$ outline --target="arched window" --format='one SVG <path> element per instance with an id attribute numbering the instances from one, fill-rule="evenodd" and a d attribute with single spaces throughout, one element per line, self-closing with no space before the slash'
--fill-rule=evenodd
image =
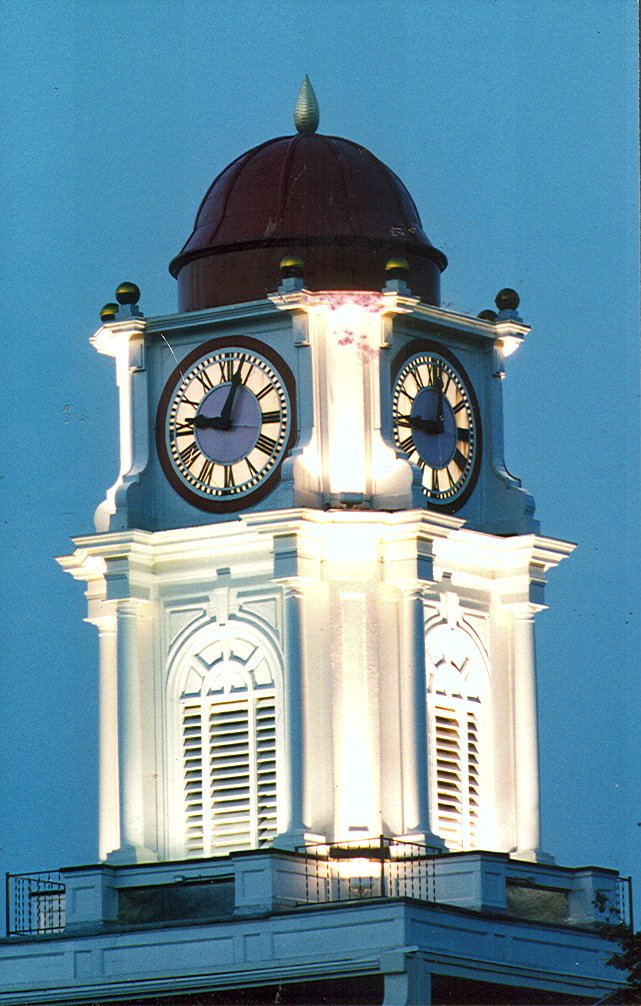
<path id="1" fill-rule="evenodd" d="M 176 715 L 174 743 L 173 775 L 173 793 L 180 805 L 181 834 L 177 843 L 185 856 L 206 856 L 269 846 L 277 830 L 276 762 L 277 758 L 277 698 L 280 660 L 273 644 L 250 624 L 232 619 L 223 626 L 213 622 L 199 631 L 176 655 L 174 662 L 172 697 Z"/>
<path id="2" fill-rule="evenodd" d="M 451 851 L 477 848 L 487 799 L 486 776 L 488 768 L 487 746 L 488 685 L 486 663 L 479 644 L 464 628 L 440 622 L 427 628 L 426 640 L 427 700 L 431 819 L 434 831 L 441 836 Z"/>

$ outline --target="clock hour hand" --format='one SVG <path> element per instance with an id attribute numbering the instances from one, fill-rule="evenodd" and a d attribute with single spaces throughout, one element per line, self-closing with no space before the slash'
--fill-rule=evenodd
<path id="1" fill-rule="evenodd" d="M 186 422 L 197 429 L 226 429 L 229 427 L 224 424 L 221 417 L 209 417 L 202 414 L 199 414 L 194 417 L 187 419 Z"/>
<path id="2" fill-rule="evenodd" d="M 222 409 L 220 417 L 221 424 L 220 429 L 229 429 L 231 426 L 231 413 L 236 392 L 241 382 L 241 372 L 245 358 L 243 355 L 239 361 L 238 368 L 231 378 L 229 393 Z"/>
<path id="3" fill-rule="evenodd" d="M 438 419 L 425 419 L 420 416 L 399 416 L 396 420 L 396 425 L 409 427 L 412 429 L 417 429 L 424 433 L 435 434 L 443 431 Z"/>

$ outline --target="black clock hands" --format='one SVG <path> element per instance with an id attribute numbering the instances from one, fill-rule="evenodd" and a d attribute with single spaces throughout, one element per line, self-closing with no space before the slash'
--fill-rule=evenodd
<path id="1" fill-rule="evenodd" d="M 241 382 L 241 371 L 245 358 L 243 355 L 239 361 L 238 368 L 232 377 L 228 396 L 221 412 L 220 419 L 222 424 L 219 428 L 228 430 L 231 426 L 231 414 L 234 398 L 239 385 Z"/>
<path id="2" fill-rule="evenodd" d="M 231 378 L 229 391 L 221 412 L 220 416 L 210 417 L 200 414 L 186 421 L 197 429 L 205 429 L 228 430 L 232 428 L 231 415 L 234 399 L 238 388 L 241 382 L 241 370 L 246 357 L 242 356 L 239 361 L 238 368 Z"/>
<path id="3" fill-rule="evenodd" d="M 187 423 L 198 429 L 227 429 L 231 426 L 231 422 L 227 425 L 223 425 L 223 421 L 221 417 L 208 417 L 202 414 L 198 414 L 197 416 L 186 420 Z"/>
<path id="4" fill-rule="evenodd" d="M 442 375 L 439 373 L 436 378 L 437 398 L 437 407 L 436 428 L 435 432 L 440 433 L 444 432 L 445 422 L 443 408 L 443 384 Z"/>
<path id="5" fill-rule="evenodd" d="M 431 392 L 436 391 L 436 416 L 432 419 L 426 419 L 419 415 L 399 416 L 395 421 L 397 425 L 409 427 L 431 435 L 443 434 L 445 427 L 444 404 L 443 406 L 444 397 L 443 382 L 441 373 L 437 372 L 434 378 L 434 382 L 429 389 Z"/>
<path id="6" fill-rule="evenodd" d="M 425 419 L 420 416 L 399 416 L 395 421 L 397 426 L 407 426 L 412 429 L 416 429 L 429 434 L 437 434 L 443 432 L 444 426 L 444 419 L 441 415 L 435 419 Z"/>

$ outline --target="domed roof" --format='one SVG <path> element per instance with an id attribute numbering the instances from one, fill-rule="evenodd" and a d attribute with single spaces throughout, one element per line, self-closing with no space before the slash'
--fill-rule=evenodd
<path id="1" fill-rule="evenodd" d="M 188 311 L 263 298 L 279 286 L 279 262 L 285 254 L 299 255 L 304 261 L 304 282 L 307 289 L 331 289 L 380 290 L 385 282 L 385 263 L 391 256 L 404 256 L 411 266 L 408 281 L 413 293 L 429 303 L 439 304 L 440 273 L 448 263 L 442 252 L 432 246 L 422 227 L 415 203 L 401 180 L 368 150 L 346 139 L 307 131 L 268 141 L 239 156 L 216 177 L 199 207 L 192 235 L 169 267 L 179 282 L 179 310 Z"/>

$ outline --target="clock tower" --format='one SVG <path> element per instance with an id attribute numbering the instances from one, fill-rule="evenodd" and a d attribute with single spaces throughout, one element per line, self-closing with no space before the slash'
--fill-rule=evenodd
<path id="1" fill-rule="evenodd" d="M 434 851 L 488 850 L 531 861 L 546 859 L 540 844 L 534 629 L 548 571 L 572 550 L 569 544 L 540 536 L 532 498 L 504 466 L 502 388 L 506 359 L 528 335 L 514 290 L 500 291 L 496 309 L 471 318 L 440 306 L 440 277 L 448 262 L 429 241 L 409 192 L 394 173 L 358 143 L 318 133 L 318 105 L 307 80 L 296 103 L 296 135 L 270 140 L 241 155 L 217 176 L 200 205 L 192 235 L 169 268 L 178 282 L 179 313 L 144 317 L 135 285 L 123 283 L 92 340 L 97 350 L 114 358 L 120 401 L 120 474 L 96 513 L 96 533 L 79 538 L 61 566 L 87 584 L 88 616 L 100 639 L 100 855 L 112 864 L 197 858 L 251 850 L 387 838 L 424 844 Z"/>

